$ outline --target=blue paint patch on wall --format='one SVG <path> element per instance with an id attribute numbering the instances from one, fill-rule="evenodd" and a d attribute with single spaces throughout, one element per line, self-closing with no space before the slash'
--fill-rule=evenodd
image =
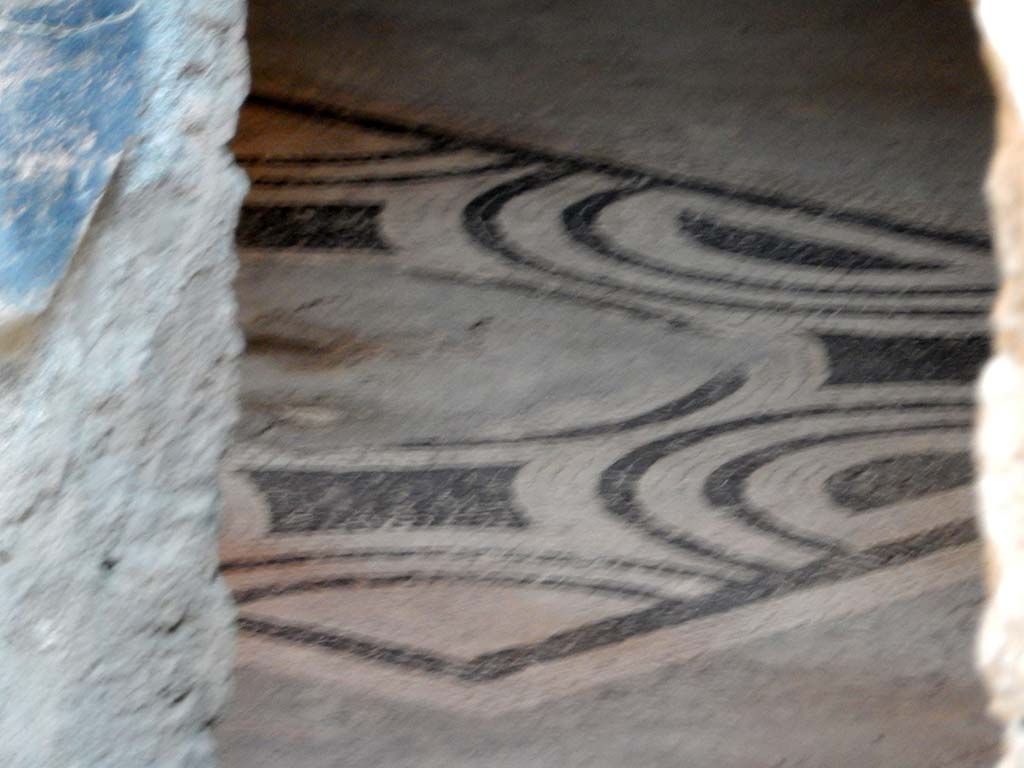
<path id="1" fill-rule="evenodd" d="M 6 0 L 0 12 L 0 322 L 20 319 L 44 311 L 67 267 L 136 127 L 139 108 L 139 57 L 144 37 L 136 0 Z"/>

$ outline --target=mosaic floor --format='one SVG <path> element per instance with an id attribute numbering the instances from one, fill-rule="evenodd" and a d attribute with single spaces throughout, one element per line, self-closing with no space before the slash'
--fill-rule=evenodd
<path id="1" fill-rule="evenodd" d="M 664 762 L 619 752 L 561 755 L 473 747 L 465 754 L 392 744 L 390 763 L 326 752 L 331 730 L 352 752 L 357 726 L 326 726 L 341 696 L 474 724 L 527 716 L 643 678 L 663 680 L 736 648 L 782 644 L 813 657 L 823 646 L 799 639 L 809 626 L 832 632 L 861 617 L 894 610 L 952 594 L 962 639 L 977 609 L 975 533 L 971 517 L 969 437 L 972 380 L 986 354 L 985 319 L 993 281 L 986 237 L 688 177 L 464 135 L 373 115 L 273 98 L 251 99 L 234 149 L 254 184 L 238 230 L 243 264 L 237 287 L 249 349 L 243 367 L 244 415 L 238 445 L 229 458 L 223 566 L 240 606 L 240 700 L 258 710 L 249 676 L 264 676 L 278 692 L 291 687 L 319 716 L 314 726 L 291 710 L 269 727 L 251 713 L 228 719 L 227 765 L 622 765 L 812 765 L 790 759 L 784 743 L 772 757 L 729 758 L 718 748 L 682 764 L 683 723 L 664 723 Z M 967 758 L 941 763 L 925 748 L 917 762 L 853 742 L 859 765 L 982 765 L 990 742 L 977 738 L 980 701 L 968 668 L 953 692 L 934 680 L 944 722 L 969 722 L 975 746 L 943 753 Z M 944 652 L 943 620 L 928 616 L 929 640 L 868 638 L 856 652 L 930 657 Z M 926 707 L 904 721 L 927 727 L 933 712 Z M 932 744 L 964 742 L 956 726 Z"/>

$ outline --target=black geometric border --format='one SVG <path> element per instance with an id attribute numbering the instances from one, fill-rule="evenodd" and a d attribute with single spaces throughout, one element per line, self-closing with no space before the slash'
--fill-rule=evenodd
<path id="1" fill-rule="evenodd" d="M 285 625 L 242 616 L 238 627 L 246 633 L 352 655 L 362 659 L 450 677 L 469 684 L 485 683 L 511 675 L 537 664 L 563 659 L 740 607 L 910 563 L 928 555 L 973 543 L 977 537 L 973 519 L 949 523 L 897 540 L 857 550 L 836 546 L 822 546 L 822 556 L 804 566 L 788 569 L 736 557 L 659 526 L 641 509 L 636 492 L 637 482 L 655 462 L 676 451 L 728 432 L 806 417 L 970 408 L 970 401 L 794 409 L 740 419 L 672 435 L 634 450 L 603 472 L 599 491 L 609 513 L 661 542 L 706 559 L 709 566 L 726 563 L 746 569 L 753 577 L 741 579 L 717 576 L 697 566 L 679 570 L 681 575 L 713 579 L 719 586 L 709 593 L 690 599 L 663 598 L 653 591 L 638 592 L 636 586 L 610 582 L 590 583 L 559 579 L 505 579 L 488 575 L 411 573 L 378 577 L 340 577 L 240 592 L 236 597 L 240 605 L 262 597 L 289 592 L 373 584 L 413 583 L 419 580 L 498 580 L 510 584 L 605 591 L 657 600 L 653 605 L 551 635 L 542 641 L 514 646 L 466 660 L 452 659 L 418 649 L 333 632 L 316 627 Z M 450 561 L 458 557 L 455 550 L 439 548 L 288 556 L 264 561 L 224 563 L 224 571 L 357 558 L 402 558 L 431 556 Z M 878 434 L 909 434 L 922 430 L 960 428 L 969 424 L 965 419 L 945 417 L 923 424 L 900 428 L 865 430 L 837 435 L 831 433 L 786 443 L 786 448 L 801 448 L 818 442 Z M 708 500 L 734 513 L 753 517 L 747 521 L 766 533 L 779 533 L 744 506 L 741 489 L 713 484 L 705 493 L 726 495 Z M 546 557 L 555 562 L 573 558 L 553 552 Z M 471 557 L 494 553 L 490 549 L 461 553 Z M 629 568 L 635 565 L 619 561 L 618 566 Z"/>
<path id="2" fill-rule="evenodd" d="M 469 548 L 450 546 L 430 546 L 401 549 L 375 548 L 329 552 L 297 553 L 250 560 L 229 560 L 222 563 L 219 569 L 223 572 L 245 571 L 291 565 L 374 560 L 442 559 L 447 562 L 473 560 L 498 556 L 503 562 L 519 564 L 540 563 L 555 565 L 590 567 L 597 565 L 611 570 L 642 571 L 654 574 L 684 577 L 696 577 L 724 584 L 733 583 L 730 579 L 714 572 L 678 566 L 663 562 L 650 562 L 628 558 L 584 557 L 565 552 L 546 552 L 536 553 L 487 547 Z"/>
<path id="3" fill-rule="evenodd" d="M 807 417 L 973 407 L 970 401 L 804 408 L 752 416 L 668 436 L 633 450 L 602 472 L 599 493 L 609 514 L 665 544 L 714 563 L 738 566 L 754 573 L 753 579 L 719 579 L 718 589 L 693 599 L 665 598 L 646 608 L 557 633 L 540 642 L 511 647 L 464 662 L 310 628 L 280 626 L 243 617 L 240 626 L 243 631 L 331 649 L 383 663 L 409 666 L 474 684 L 499 679 L 539 663 L 565 658 L 764 600 L 902 565 L 943 550 L 965 545 L 977 540 L 973 519 L 950 523 L 901 539 L 855 551 L 833 546 L 821 547 L 822 557 L 792 570 L 737 557 L 662 527 L 647 514 L 637 498 L 637 483 L 647 469 L 661 457 L 726 432 Z M 735 307 L 737 303 L 638 288 L 576 274 L 520 252 L 506 240 L 496 219 L 503 206 L 517 195 L 581 172 L 594 172 L 621 180 L 623 189 L 607 194 L 632 194 L 645 189 L 665 188 L 689 191 L 780 211 L 787 211 L 981 251 L 989 250 L 990 238 L 981 233 L 924 226 L 873 213 L 837 208 L 807 200 L 749 190 L 694 177 L 661 174 L 634 166 L 615 164 L 571 154 L 558 154 L 500 141 L 463 137 L 420 124 L 408 124 L 331 106 L 254 95 L 251 103 L 342 121 L 378 132 L 415 136 L 428 141 L 428 147 L 415 150 L 420 156 L 466 148 L 499 154 L 503 159 L 476 169 L 348 180 L 343 183 L 411 182 L 534 166 L 527 174 L 483 193 L 465 207 L 463 225 L 478 243 L 506 260 L 602 289 L 626 287 L 634 294 Z M 618 430 L 624 423 L 593 425 L 561 434 L 527 435 L 507 442 L 561 439 L 594 430 Z M 984 313 L 981 309 L 914 310 L 911 306 L 894 313 L 976 317 Z M 895 434 L 968 425 L 961 418 L 888 431 Z M 571 236 L 594 239 L 582 210 L 568 209 L 567 220 L 582 216 Z M 784 533 L 765 526 L 739 504 L 728 503 L 729 511 L 745 515 L 771 534 Z M 893 314 L 893 310 L 860 309 L 858 314 Z M 606 256 L 618 260 L 630 256 L 607 249 Z M 269 179 L 275 186 L 291 185 L 291 179 Z M 972 293 L 987 295 L 989 289 L 970 286 Z M 260 564 L 226 564 L 226 570 Z M 311 582 L 306 588 L 326 588 L 322 582 Z M 340 179 L 322 179 L 322 183 L 340 183 Z M 337 162 L 357 161 L 351 158 L 337 157 Z M 765 309 L 767 305 L 760 303 L 750 308 Z"/>
<path id="4" fill-rule="evenodd" d="M 809 317 L 872 318 L 885 320 L 897 317 L 981 319 L 987 312 L 987 299 L 993 292 L 989 285 L 875 287 L 811 286 L 792 281 L 720 274 L 695 268 L 661 264 L 607 241 L 593 226 L 600 209 L 622 198 L 652 189 L 672 189 L 696 192 L 771 210 L 866 226 L 886 232 L 983 251 L 990 246 L 990 238 L 978 232 L 923 226 L 875 213 L 845 209 L 780 194 L 771 194 L 693 177 L 661 173 L 635 166 L 611 163 L 569 153 L 556 153 L 505 141 L 462 136 L 422 123 L 412 124 L 329 105 L 254 94 L 249 103 L 342 122 L 382 133 L 420 139 L 426 146 L 381 153 L 280 158 L 248 156 L 245 162 L 269 166 L 286 162 L 300 166 L 325 162 L 338 165 L 406 157 L 440 157 L 468 149 L 498 155 L 497 161 L 483 159 L 478 167 L 441 169 L 366 176 L 276 176 L 260 174 L 253 178 L 254 186 L 291 187 L 348 185 L 405 184 L 521 169 L 526 173 L 487 189 L 467 204 L 463 212 L 463 229 L 479 246 L 507 263 L 601 294 L 589 302 L 685 327 L 687 319 L 660 310 L 630 305 L 630 297 L 690 306 Z M 669 289 L 644 286 L 567 267 L 521 249 L 505 235 L 497 219 L 506 205 L 519 196 L 583 172 L 599 173 L 615 181 L 617 188 L 602 191 L 569 205 L 562 213 L 566 235 L 581 244 L 593 255 L 661 275 L 681 276 L 693 284 Z M 834 301 L 846 295 L 854 298 L 935 297 L 977 297 L 976 306 L 930 306 Z M 714 296 L 703 290 L 702 285 L 774 290 L 809 299 L 796 302 L 787 297 Z M 789 244 L 820 259 L 831 246 L 796 241 Z M 741 239 L 757 233 L 744 232 Z"/>
<path id="5" fill-rule="evenodd" d="M 480 682 L 494 678 L 497 668 L 492 658 L 499 656 L 503 659 L 505 651 L 485 654 L 464 661 L 433 652 L 311 626 L 287 624 L 241 615 L 238 621 L 240 630 L 256 635 L 346 653 L 364 660 L 388 663 L 419 671 L 455 677 L 465 682 Z M 661 601 L 665 599 L 657 591 L 606 582 L 586 582 L 550 577 L 529 578 L 460 573 L 428 573 L 413 572 L 382 576 L 341 576 L 245 590 L 234 593 L 235 602 L 240 606 L 262 599 L 291 594 L 337 589 L 370 589 L 384 587 L 447 583 L 463 583 L 590 592 L 623 598 Z"/>
<path id="6" fill-rule="evenodd" d="M 478 656 L 468 661 L 459 661 L 416 649 L 388 644 L 366 638 L 340 634 L 313 627 L 287 625 L 241 617 L 237 626 L 245 633 L 341 653 L 365 660 L 455 678 L 466 684 L 485 683 L 513 675 L 535 665 L 569 658 L 703 618 L 720 614 L 767 599 L 776 598 L 815 587 L 836 583 L 884 569 L 900 566 L 939 551 L 972 543 L 978 537 L 972 520 L 942 526 L 923 533 L 840 557 L 818 560 L 802 568 L 783 574 L 766 574 L 750 582 L 726 585 L 707 595 L 694 599 L 664 599 L 641 610 L 592 622 L 551 636 L 542 641 L 518 645 Z M 248 597 L 243 593 L 235 598 L 242 604 Z"/>
<path id="7" fill-rule="evenodd" d="M 868 226 L 894 234 L 912 236 L 952 245 L 986 251 L 992 246 L 988 234 L 968 230 L 940 228 L 906 221 L 878 213 L 836 207 L 779 193 L 768 193 L 697 177 L 668 174 L 621 162 L 614 163 L 573 153 L 556 153 L 518 143 L 456 134 L 421 122 L 413 123 L 315 101 L 292 99 L 274 95 L 254 94 L 249 97 L 249 104 L 287 110 L 316 118 L 337 120 L 380 133 L 413 136 L 433 142 L 417 154 L 427 154 L 465 148 L 506 155 L 521 166 L 539 163 L 559 166 L 563 172 L 592 172 L 619 178 L 636 185 L 651 184 L 699 193 L 752 205 L 829 219 L 836 222 Z M 300 158 L 287 158 L 280 162 L 297 162 Z M 308 158 L 308 162 L 319 162 L 318 158 Z M 251 162 L 258 158 L 244 158 Z"/>

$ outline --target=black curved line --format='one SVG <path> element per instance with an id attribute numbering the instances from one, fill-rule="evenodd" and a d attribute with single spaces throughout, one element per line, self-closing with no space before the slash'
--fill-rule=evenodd
<path id="1" fill-rule="evenodd" d="M 699 598 L 664 600 L 641 610 L 592 622 L 551 636 L 539 642 L 508 647 L 496 652 L 483 654 L 467 662 L 401 646 L 385 646 L 367 638 L 344 636 L 314 628 L 284 626 L 243 617 L 237 622 L 240 630 L 267 637 L 346 653 L 368 661 L 385 663 L 453 677 L 470 684 L 479 684 L 503 678 L 535 665 L 575 656 L 667 628 L 677 627 L 698 619 L 720 614 L 770 598 L 778 598 L 812 587 L 831 584 L 886 568 L 896 567 L 940 551 L 974 542 L 978 537 L 972 520 L 949 524 L 899 540 L 840 557 L 826 557 L 792 571 L 761 575 L 746 583 L 729 585 Z"/>
<path id="2" fill-rule="evenodd" d="M 448 441 L 428 438 L 423 440 L 401 443 L 396 447 L 409 448 L 438 447 L 466 447 L 486 445 L 505 445 L 541 441 L 553 441 L 579 439 L 611 434 L 618 434 L 652 425 L 679 419 L 716 404 L 736 393 L 749 380 L 744 369 L 735 369 L 715 376 L 682 397 L 631 418 L 546 433 L 537 433 L 511 438 L 488 438 Z"/>
<path id="3" fill-rule="evenodd" d="M 709 214 L 700 214 L 684 210 L 678 216 L 678 222 L 683 231 L 704 246 L 726 253 L 801 267 L 820 268 L 847 271 L 907 271 L 914 272 L 943 270 L 944 264 L 901 260 L 894 256 L 872 253 L 860 248 L 799 240 L 764 229 L 743 227 L 725 224 Z"/>
<path id="4" fill-rule="evenodd" d="M 236 626 L 239 632 L 267 639 L 284 641 L 292 644 L 308 646 L 347 654 L 364 661 L 387 664 L 420 672 L 463 678 L 465 665 L 454 658 L 402 645 L 390 643 L 386 645 L 372 638 L 334 632 L 322 628 L 306 625 L 289 625 L 243 616 L 236 618 Z"/>
<path id="5" fill-rule="evenodd" d="M 469 148 L 500 153 L 514 152 L 533 161 L 563 165 L 570 164 L 576 171 L 589 171 L 621 178 L 655 183 L 662 186 L 692 191 L 763 207 L 796 212 L 841 222 L 861 225 L 898 234 L 986 251 L 991 248 L 991 238 L 986 234 L 968 230 L 940 228 L 901 220 L 879 213 L 837 208 L 822 203 L 776 193 L 766 193 L 696 177 L 662 173 L 624 163 L 614 163 L 581 155 L 553 152 L 506 141 L 463 136 L 423 123 L 412 123 L 325 103 L 254 93 L 249 98 L 249 102 L 322 119 L 329 119 L 384 133 L 415 136 L 437 140 L 456 140 Z"/>
<path id="6" fill-rule="evenodd" d="M 772 563 L 732 555 L 717 546 L 661 524 L 647 511 L 637 497 L 637 484 L 654 464 L 668 456 L 720 435 L 752 427 L 759 427 L 801 418 L 855 414 L 966 408 L 973 408 L 973 402 L 965 401 L 906 403 L 839 407 L 831 406 L 809 407 L 745 417 L 698 429 L 679 432 L 648 443 L 629 452 L 604 470 L 599 481 L 599 495 L 607 513 L 648 536 L 676 549 L 765 574 L 780 574 L 782 570 Z"/>
<path id="7" fill-rule="evenodd" d="M 537 664 L 574 656 L 668 628 L 680 626 L 695 620 L 725 613 L 763 600 L 781 597 L 807 589 L 857 577 L 882 569 L 896 567 L 943 550 L 972 543 L 977 539 L 973 519 L 941 526 L 923 533 L 840 557 L 826 557 L 792 571 L 763 575 L 743 584 L 725 587 L 711 594 L 688 600 L 669 600 L 630 614 L 612 617 L 556 634 L 539 643 L 514 646 L 475 658 L 463 678 L 466 682 L 477 683 L 503 678 Z"/>
<path id="8" fill-rule="evenodd" d="M 894 428 L 876 429 L 802 438 L 772 445 L 737 457 L 721 465 L 708 475 L 704 483 L 703 494 L 712 506 L 722 509 L 738 521 L 756 530 L 779 537 L 798 545 L 829 551 L 838 554 L 848 554 L 847 548 L 838 540 L 821 538 L 800 532 L 775 520 L 772 515 L 750 503 L 746 497 L 746 484 L 756 471 L 785 455 L 823 444 L 883 435 L 909 434 L 947 429 L 969 428 L 971 422 L 960 420 L 953 422 Z"/>
<path id="9" fill-rule="evenodd" d="M 946 493 L 970 484 L 975 475 L 971 451 L 929 450 L 885 455 L 845 467 L 826 478 L 823 488 L 835 505 L 853 517 L 908 500 L 936 494 Z M 865 477 L 877 477 L 894 469 L 905 469 L 909 466 L 925 470 L 927 475 L 914 475 L 912 480 L 890 484 L 875 481 L 870 488 L 856 488 L 857 479 Z M 919 480 L 927 480 L 926 484 L 914 486 Z"/>
<path id="10" fill-rule="evenodd" d="M 989 286 L 971 286 L 906 288 L 846 287 L 839 286 L 823 287 L 809 286 L 778 279 L 769 280 L 750 277 L 733 277 L 719 273 L 709 273 L 698 268 L 684 268 L 666 264 L 620 246 L 599 233 L 596 220 L 606 208 L 633 195 L 658 188 L 654 183 L 602 191 L 586 197 L 566 208 L 562 215 L 563 224 L 570 238 L 600 256 L 616 262 L 638 268 L 653 274 L 745 289 L 777 290 L 800 294 L 842 294 L 896 296 L 911 294 L 915 296 L 979 294 L 989 296 L 995 291 Z"/>
<path id="11" fill-rule="evenodd" d="M 370 637 L 347 633 L 343 634 L 312 625 L 280 623 L 274 620 L 250 617 L 243 614 L 236 620 L 239 630 L 258 636 L 339 651 L 367 661 L 380 662 L 425 672 L 450 676 L 468 682 L 482 682 L 512 672 L 520 662 L 506 648 L 499 657 L 505 662 L 497 665 L 491 653 L 465 661 L 418 648 L 379 641 Z M 278 586 L 259 587 L 234 593 L 235 602 L 241 607 L 261 599 L 306 592 L 343 588 L 363 589 L 451 582 L 483 584 L 490 586 L 510 586 L 575 590 L 662 603 L 669 600 L 655 591 L 614 584 L 546 578 L 536 579 L 487 575 L 428 573 L 413 572 L 386 576 L 346 576 L 300 582 Z"/>
<path id="12" fill-rule="evenodd" d="M 258 176 L 250 180 L 254 187 L 272 187 L 276 188 L 322 186 L 365 186 L 379 184 L 401 184 L 469 177 L 522 168 L 531 164 L 520 157 L 470 168 L 360 177 L 308 177 Z"/>
<path id="13" fill-rule="evenodd" d="M 341 576 L 307 580 L 281 585 L 271 585 L 253 588 L 233 593 L 235 602 L 242 605 L 266 598 L 317 591 L 336 589 L 365 589 L 443 583 L 460 583 L 483 584 L 490 586 L 512 586 L 575 590 L 642 599 L 668 599 L 658 591 L 630 585 L 606 582 L 590 582 L 554 577 L 531 578 L 527 577 L 484 574 L 412 571 L 399 574 Z"/>
<path id="14" fill-rule="evenodd" d="M 865 226 L 894 234 L 918 238 L 963 247 L 987 251 L 992 247 L 991 237 L 984 233 L 959 229 L 945 229 L 898 220 L 884 214 L 836 208 L 823 204 L 786 196 L 756 192 L 700 179 L 663 177 L 654 179 L 663 186 L 735 200 L 752 205 L 824 218 L 843 223 Z"/>
<path id="15" fill-rule="evenodd" d="M 429 146 L 371 153 L 330 153 L 314 155 L 262 155 L 256 154 L 236 155 L 235 160 L 240 165 L 315 165 L 319 164 L 344 165 L 352 165 L 429 157 L 452 152 L 462 148 L 455 140 L 447 142 L 433 142 Z"/>
<path id="16" fill-rule="evenodd" d="M 649 309 L 613 300 L 592 297 L 549 286 L 541 286 L 521 280 L 477 278 L 456 273 L 414 268 L 403 270 L 403 274 L 426 280 L 431 280 L 470 287 L 507 291 L 542 299 L 551 299 L 580 305 L 589 308 L 610 309 L 644 321 L 655 321 L 663 324 L 672 331 L 677 331 L 691 328 L 691 324 L 680 317 L 662 314 Z"/>
<path id="17" fill-rule="evenodd" d="M 471 200 L 463 210 L 463 225 L 468 234 L 479 244 L 508 262 L 546 274 L 585 284 L 651 298 L 701 306 L 758 311 L 775 311 L 786 314 L 813 315 L 824 313 L 835 315 L 870 316 L 983 317 L 988 309 L 937 309 L 888 307 L 875 309 L 832 305 L 794 307 L 791 302 L 764 301 L 760 302 L 733 301 L 722 299 L 711 299 L 698 294 L 661 290 L 631 285 L 596 275 L 584 275 L 518 249 L 510 243 L 502 230 L 498 219 L 505 206 L 518 196 L 541 189 L 576 174 L 577 169 L 563 165 L 550 166 L 503 183 L 487 190 Z"/>
<path id="18" fill-rule="evenodd" d="M 606 568 L 624 570 L 636 570 L 692 578 L 699 578 L 726 584 L 736 582 L 718 573 L 675 566 L 668 563 L 647 563 L 630 559 L 610 558 L 583 558 L 563 552 L 533 554 L 489 548 L 469 550 L 446 547 L 395 550 L 389 549 L 375 549 L 332 553 L 294 554 L 247 561 L 243 560 L 226 561 L 221 564 L 220 571 L 226 572 L 314 562 L 322 562 L 377 559 L 442 558 L 453 561 L 498 555 L 502 560 L 520 564 L 537 562 L 590 567 L 596 563 Z"/>

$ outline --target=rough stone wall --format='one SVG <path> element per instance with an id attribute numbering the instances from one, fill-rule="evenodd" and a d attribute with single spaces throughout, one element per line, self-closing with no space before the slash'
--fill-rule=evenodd
<path id="1" fill-rule="evenodd" d="M 994 354 L 983 374 L 979 387 L 980 409 L 976 446 L 979 469 L 980 524 L 986 548 L 989 601 L 982 623 L 978 646 L 978 661 L 990 689 L 993 713 L 1007 724 L 1003 768 L 1024 767 L 1024 581 L 1024 121 L 1022 117 L 1024 74 L 1024 8 L 1017 8 L 1018 0 L 981 0 L 975 5 L 984 48 L 999 102 L 996 126 L 996 147 L 987 184 L 1001 285 L 992 315 Z"/>
<path id="2" fill-rule="evenodd" d="M 235 359 L 240 350 L 231 282 L 235 269 L 232 234 L 245 183 L 226 149 L 248 84 L 240 0 L 142 0 L 140 11 L 144 32 L 140 126 L 53 300 L 14 355 L 0 357 L 0 765 L 10 768 L 194 768 L 213 765 L 212 723 L 225 700 L 232 661 L 234 611 L 218 573 L 216 541 L 220 504 L 216 470 L 235 416 Z"/>

